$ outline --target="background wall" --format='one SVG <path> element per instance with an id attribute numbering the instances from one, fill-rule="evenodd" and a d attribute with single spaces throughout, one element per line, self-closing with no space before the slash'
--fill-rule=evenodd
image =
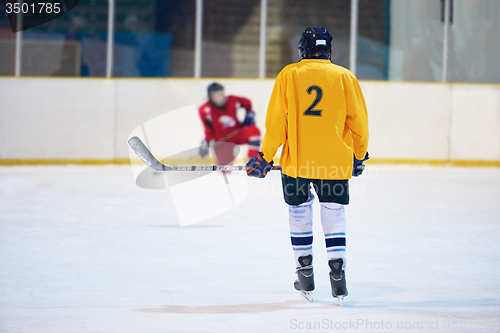
<path id="1" fill-rule="evenodd" d="M 206 87 L 214 80 L 204 79 L 114 79 L 0 78 L 0 160 L 59 159 L 83 160 L 90 159 L 112 160 L 129 158 L 127 139 L 132 130 L 148 120 L 169 111 L 191 104 L 201 105 L 206 100 Z M 361 81 L 369 113 L 371 137 L 369 149 L 371 157 L 380 159 L 500 161 L 500 85 L 470 84 L 411 83 L 374 81 Z M 274 84 L 274 80 L 238 79 L 216 80 L 224 85 L 227 93 L 245 96 L 252 100 L 257 116 L 256 123 L 263 131 L 267 104 Z M 193 131 L 184 134 L 203 138 L 197 126 L 193 126 Z"/>

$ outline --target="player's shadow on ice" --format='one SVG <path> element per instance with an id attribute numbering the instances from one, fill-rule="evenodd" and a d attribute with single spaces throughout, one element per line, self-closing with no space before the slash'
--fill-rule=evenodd
<path id="1" fill-rule="evenodd" d="M 171 224 L 168 224 L 164 225 L 151 225 L 148 227 L 161 228 L 212 228 L 225 227 L 222 225 L 198 225 L 200 224 L 195 225 L 181 226 L 178 224 L 175 225 Z"/>
<path id="2" fill-rule="evenodd" d="M 289 300 L 284 302 L 274 303 L 237 304 L 211 305 L 194 306 L 180 305 L 166 305 L 161 307 L 136 309 L 133 311 L 155 313 L 188 314 L 227 314 L 250 313 L 273 312 L 285 310 L 302 310 L 305 308 L 340 308 L 339 305 L 333 302 L 329 303 L 321 302 L 310 303 L 300 300 Z"/>
<path id="3" fill-rule="evenodd" d="M 337 303 L 333 302 L 317 301 L 310 303 L 300 300 L 289 300 L 284 302 L 274 303 L 238 304 L 210 305 L 195 306 L 181 305 L 167 305 L 160 307 L 134 309 L 134 311 L 152 313 L 187 314 L 231 314 L 252 313 L 273 312 L 285 310 L 304 310 L 305 308 L 326 309 L 341 308 Z M 344 308 L 441 308 L 464 307 L 464 299 L 452 299 L 450 300 L 435 300 L 411 302 L 395 302 L 393 301 L 381 302 L 349 301 L 344 303 Z M 467 305 L 474 307 L 491 307 L 500 305 L 500 300 L 494 299 L 467 299 Z"/>

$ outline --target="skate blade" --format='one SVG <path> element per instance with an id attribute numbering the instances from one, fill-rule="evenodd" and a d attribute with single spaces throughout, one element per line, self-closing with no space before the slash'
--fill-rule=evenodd
<path id="1" fill-rule="evenodd" d="M 310 302 L 313 302 L 313 298 L 312 291 L 302 291 L 301 289 L 300 293 L 302 296 Z"/>
<path id="2" fill-rule="evenodd" d="M 336 298 L 337 298 L 339 302 L 339 306 L 342 307 L 343 307 L 343 300 L 344 296 L 336 296 Z"/>

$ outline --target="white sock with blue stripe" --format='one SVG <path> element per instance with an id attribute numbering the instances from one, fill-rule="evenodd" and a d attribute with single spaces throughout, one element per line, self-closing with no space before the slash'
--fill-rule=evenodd
<path id="1" fill-rule="evenodd" d="M 346 238 L 345 234 L 346 230 L 346 223 L 344 205 L 336 203 L 330 203 L 322 202 L 320 210 L 321 214 L 321 220 L 325 236 L 325 240 L 327 253 L 327 259 L 329 260 L 341 258 L 343 259 L 343 270 L 345 270 L 346 264 L 345 250 L 346 248 Z"/>
<path id="2" fill-rule="evenodd" d="M 312 255 L 313 232 L 312 211 L 312 204 L 315 196 L 312 194 L 306 202 L 299 205 L 289 205 L 289 220 L 291 239 L 296 265 L 297 268 L 301 266 L 298 260 L 299 257 L 303 256 Z"/>

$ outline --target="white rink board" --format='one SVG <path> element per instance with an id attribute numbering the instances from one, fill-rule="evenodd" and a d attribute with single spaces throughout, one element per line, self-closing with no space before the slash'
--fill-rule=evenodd
<path id="1" fill-rule="evenodd" d="M 500 160 L 500 85 L 483 87 L 483 89 L 474 89 L 474 86 L 468 85 L 457 85 L 452 87 L 452 103 L 453 114 L 450 122 L 451 126 L 450 140 L 453 143 L 451 147 L 451 159 L 483 159 Z"/>
<path id="2" fill-rule="evenodd" d="M 451 106 L 451 94 L 450 85 L 409 83 L 401 84 L 388 84 L 384 82 L 371 82 L 361 82 L 368 110 L 370 131 L 369 153 L 372 157 L 381 158 L 416 159 L 431 159 L 444 160 L 448 159 L 450 143 L 449 139 Z"/>
<path id="3" fill-rule="evenodd" d="M 115 93 L 116 85 L 113 81 L 99 80 L 82 80 L 36 79 L 32 78 L 20 79 L 12 79 L 0 78 L 0 159 L 105 159 L 114 158 L 115 150 L 115 141 L 113 135 L 116 126 L 115 117 Z"/>
<path id="4" fill-rule="evenodd" d="M 199 107 L 206 99 L 206 88 L 214 79 L 122 79 L 0 78 L 0 159 L 105 159 L 128 158 L 127 139 L 132 130 L 153 118 L 173 110 L 193 104 Z M 368 107 L 371 137 L 369 148 L 372 157 L 395 159 L 479 160 L 500 161 L 500 85 L 420 83 L 361 81 Z M 274 84 L 274 80 L 228 79 L 215 79 L 225 86 L 228 94 L 246 96 L 252 100 L 257 124 L 263 132 L 268 101 Z M 201 141 L 203 136 L 197 123 L 178 140 L 187 138 Z"/>
<path id="5" fill-rule="evenodd" d="M 241 172 L 233 175 L 248 183 L 248 195 L 234 208 L 200 223 L 180 228 L 172 197 L 164 190 L 145 190 L 135 186 L 130 166 L 79 167 L 0 167 L 0 333 L 31 333 L 244 332 L 499 332 L 492 327 L 500 322 L 500 206 L 500 168 L 369 166 L 362 176 L 351 181 L 351 203 L 346 207 L 347 225 L 347 284 L 349 293 L 340 309 L 330 294 L 326 256 L 318 203 L 314 202 L 314 260 L 316 288 L 312 304 L 305 301 L 293 288 L 295 266 L 289 237 L 287 207 L 282 198 L 279 173 L 271 172 L 266 179 L 251 179 Z M 198 209 L 197 201 L 192 200 L 192 209 Z M 307 329 L 308 325 L 320 325 L 318 329 Z M 199 187 L 209 195 L 211 188 Z"/>

